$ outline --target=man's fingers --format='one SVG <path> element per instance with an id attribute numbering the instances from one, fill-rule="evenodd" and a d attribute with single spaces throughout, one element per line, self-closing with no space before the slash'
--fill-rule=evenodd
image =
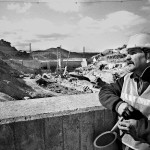
<path id="1" fill-rule="evenodd" d="M 126 134 L 129 130 L 129 128 L 124 126 L 118 125 L 118 128 L 124 132 L 126 132 Z"/>
<path id="2" fill-rule="evenodd" d="M 128 110 L 131 112 L 135 111 L 134 110 L 134 108 L 130 106 L 128 106 Z"/>
<path id="3" fill-rule="evenodd" d="M 125 126 L 128 126 L 130 122 L 130 120 L 121 120 L 123 121 L 119 121 L 118 124 Z"/>
<path id="4" fill-rule="evenodd" d="M 125 119 L 129 119 L 129 117 L 131 114 L 130 110 L 128 109 L 125 110 L 127 111 L 124 111 L 122 115 Z"/>
<path id="5" fill-rule="evenodd" d="M 129 130 L 129 125 L 130 125 L 128 120 L 123 120 L 123 121 L 118 123 L 118 127 L 120 130 L 128 132 Z"/>

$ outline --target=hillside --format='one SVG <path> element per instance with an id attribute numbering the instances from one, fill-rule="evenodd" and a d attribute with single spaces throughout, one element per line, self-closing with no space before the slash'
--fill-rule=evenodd
<path id="1" fill-rule="evenodd" d="M 15 56 L 18 51 L 13 47 L 11 47 L 11 43 L 6 41 L 2 39 L 0 41 L 0 58 L 3 59 L 8 59 Z"/>
<path id="2" fill-rule="evenodd" d="M 30 52 L 32 53 L 28 53 L 25 51 L 19 51 L 14 47 L 12 47 L 10 42 L 4 41 L 6 40 L 1 39 L 0 42 L 0 58 L 3 59 L 26 59 L 30 60 L 34 58 L 38 58 L 40 60 L 46 60 L 48 59 L 55 60 L 57 59 L 57 55 L 61 56 L 61 58 L 81 58 L 86 57 L 84 58 L 90 59 L 93 55 L 97 55 L 99 53 L 93 53 L 83 52 L 85 53 L 70 52 L 67 50 L 63 49 L 60 47 L 55 48 L 51 48 L 44 50 L 39 50 Z"/>
<path id="3" fill-rule="evenodd" d="M 59 47 L 55 48 L 50 48 L 46 50 L 42 50 L 34 51 L 32 52 L 32 56 L 36 58 L 43 59 L 55 59 L 55 60 L 57 59 L 57 55 L 61 56 L 61 58 L 69 58 L 67 57 L 72 58 L 82 58 L 84 57 L 88 59 L 92 57 L 94 55 L 99 54 L 97 53 L 90 53 L 84 52 L 86 53 L 69 52 L 68 50 L 63 49 Z"/>
<path id="4" fill-rule="evenodd" d="M 6 40 L 1 39 L 0 42 L 0 59 L 6 60 L 14 58 L 12 59 L 30 59 L 33 58 L 29 55 L 31 54 L 25 53 L 27 52 L 22 52 L 18 51 L 15 47 L 12 47 L 10 42 L 4 41 Z"/>
<path id="5" fill-rule="evenodd" d="M 57 93 L 57 92 L 46 89 L 46 88 L 39 85 L 35 82 L 37 81 L 41 78 L 37 71 L 35 70 L 31 70 L 28 68 L 21 66 L 18 65 L 11 61 L 7 61 L 7 63 L 2 60 L 0 60 L 0 102 L 8 101 L 21 100 L 28 98 L 32 99 L 35 98 L 39 98 L 55 96 L 59 95 Z M 55 90 L 58 90 L 58 86 L 57 84 Z M 30 78 L 34 77 L 33 78 L 33 79 Z M 50 84 L 51 86 L 51 81 Z M 35 77 L 36 75 L 36 79 Z"/>
<path id="6" fill-rule="evenodd" d="M 5 62 L 1 60 L 0 61 L 0 92 L 3 93 L 4 93 L 10 96 L 15 99 L 22 99 L 26 96 L 29 96 L 28 92 L 31 91 L 33 91 L 31 87 L 27 86 L 24 81 L 20 78 L 21 72 L 18 72 L 20 71 L 14 69 L 11 67 Z"/>

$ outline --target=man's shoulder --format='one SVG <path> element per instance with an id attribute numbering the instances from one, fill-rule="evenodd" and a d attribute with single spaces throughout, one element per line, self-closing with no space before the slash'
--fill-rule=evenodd
<path id="1" fill-rule="evenodd" d="M 134 73 L 132 72 L 130 72 L 126 74 L 125 73 L 124 78 L 127 77 L 133 78 L 134 77 Z"/>
<path id="2" fill-rule="evenodd" d="M 122 77 L 122 80 L 126 81 L 134 78 L 134 73 L 132 72 L 130 72 L 126 74 Z"/>

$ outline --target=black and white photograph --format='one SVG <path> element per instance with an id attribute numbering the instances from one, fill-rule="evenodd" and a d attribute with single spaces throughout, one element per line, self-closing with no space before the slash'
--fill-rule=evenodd
<path id="1" fill-rule="evenodd" d="M 150 0 L 0 0 L 0 150 L 150 150 Z"/>

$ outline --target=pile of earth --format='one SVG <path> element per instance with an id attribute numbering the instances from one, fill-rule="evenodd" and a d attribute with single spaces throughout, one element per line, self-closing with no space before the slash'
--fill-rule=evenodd
<path id="1" fill-rule="evenodd" d="M 76 68 L 74 72 L 71 73 L 75 75 L 73 76 L 81 76 L 88 79 L 91 83 L 94 83 L 100 86 L 98 87 L 100 88 L 106 83 L 112 83 L 116 81 L 119 78 L 130 72 L 130 65 L 128 65 L 125 58 L 127 57 L 125 56 L 127 55 L 116 52 L 118 53 L 115 53 L 103 56 L 99 54 L 100 55 L 96 55 L 96 57 L 95 62 L 92 63 L 85 67 L 82 67 Z"/>
<path id="2" fill-rule="evenodd" d="M 0 101 L 7 100 L 17 100 L 22 99 L 27 96 L 29 96 L 29 91 L 32 91 L 32 88 L 26 85 L 23 79 L 19 77 L 22 75 L 19 71 L 18 71 L 9 66 L 7 63 L 2 60 L 0 60 L 0 92 L 1 92 L 0 96 L 2 100 Z"/>

